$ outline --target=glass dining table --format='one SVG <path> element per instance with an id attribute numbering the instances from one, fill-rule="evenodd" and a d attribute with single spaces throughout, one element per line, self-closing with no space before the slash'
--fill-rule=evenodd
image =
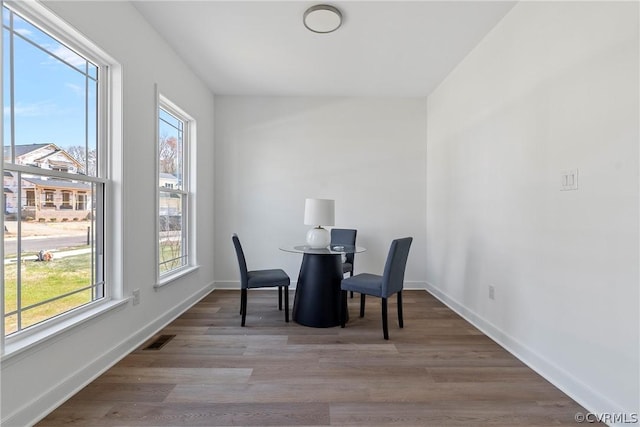
<path id="1" fill-rule="evenodd" d="M 322 328 L 340 326 L 341 282 L 343 277 L 342 262 L 342 255 L 349 253 L 360 253 L 366 251 L 364 247 L 349 245 L 332 245 L 322 249 L 315 249 L 305 245 L 281 246 L 280 250 L 292 253 L 302 254 L 303 256 L 297 283 L 292 314 L 292 318 L 295 322 L 306 326 Z"/>

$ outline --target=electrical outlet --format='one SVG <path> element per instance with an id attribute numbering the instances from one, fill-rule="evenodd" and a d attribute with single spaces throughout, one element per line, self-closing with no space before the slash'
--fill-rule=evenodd
<path id="1" fill-rule="evenodd" d="M 569 170 L 565 170 L 561 171 L 561 177 L 560 190 L 565 191 L 578 190 L 578 169 L 573 169 Z"/>
<path id="2" fill-rule="evenodd" d="M 138 289 L 132 291 L 133 300 L 133 304 L 134 306 L 139 304 L 140 302 L 140 290 Z"/>
<path id="3" fill-rule="evenodd" d="M 495 298 L 495 289 L 494 285 L 489 285 L 488 289 L 489 291 L 489 299 L 494 300 Z"/>

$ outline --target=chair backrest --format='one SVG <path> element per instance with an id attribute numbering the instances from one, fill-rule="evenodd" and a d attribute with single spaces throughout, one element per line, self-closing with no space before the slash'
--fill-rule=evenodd
<path id="1" fill-rule="evenodd" d="M 407 238 L 396 239 L 392 241 L 384 269 L 382 284 L 382 296 L 386 298 L 393 294 L 402 290 L 403 286 L 406 263 L 408 258 L 409 251 L 412 241 L 412 237 L 405 237 Z"/>
<path id="2" fill-rule="evenodd" d="M 236 233 L 232 233 L 232 239 L 235 249 L 238 261 L 240 273 L 241 281 L 241 289 L 246 289 L 248 286 L 248 274 L 246 262 L 242 247 L 240 243 L 239 239 Z"/>
<path id="3" fill-rule="evenodd" d="M 346 229 L 332 228 L 331 231 L 331 245 L 349 245 L 356 246 L 356 240 L 357 230 L 353 229 Z M 346 262 L 351 263 L 353 266 L 354 260 L 354 253 L 346 253 Z"/>

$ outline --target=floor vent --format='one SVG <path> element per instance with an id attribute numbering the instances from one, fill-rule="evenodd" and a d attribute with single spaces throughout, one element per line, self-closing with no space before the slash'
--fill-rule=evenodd
<path id="1" fill-rule="evenodd" d="M 143 350 L 159 350 L 177 335 L 160 335 L 160 336 L 144 348 Z"/>

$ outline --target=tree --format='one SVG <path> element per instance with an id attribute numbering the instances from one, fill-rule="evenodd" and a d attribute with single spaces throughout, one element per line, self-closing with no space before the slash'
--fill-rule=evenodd
<path id="1" fill-rule="evenodd" d="M 160 137 L 159 144 L 159 162 L 160 172 L 171 174 L 175 176 L 178 171 L 177 169 L 178 151 L 179 151 L 178 140 L 175 136 L 168 137 L 164 135 Z"/>
<path id="2" fill-rule="evenodd" d="M 81 146 L 71 146 L 66 149 L 67 153 L 73 157 L 76 160 L 84 166 L 79 172 L 85 174 L 89 176 L 96 176 L 97 170 L 97 154 L 95 148 L 89 150 L 87 156 L 85 147 Z"/>

